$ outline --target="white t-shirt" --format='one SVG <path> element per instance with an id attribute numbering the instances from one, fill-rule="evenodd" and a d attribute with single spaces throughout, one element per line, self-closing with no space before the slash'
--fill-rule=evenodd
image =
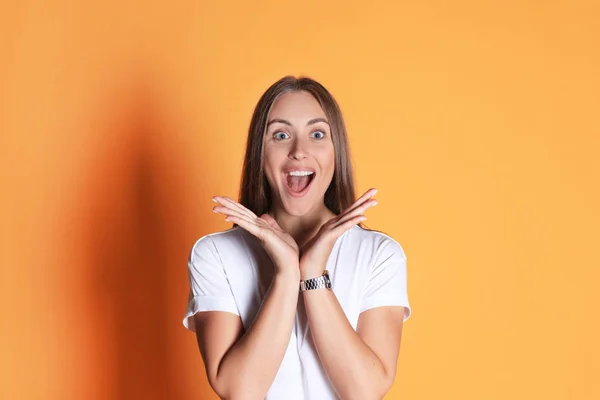
<path id="1" fill-rule="evenodd" d="M 189 302 L 183 323 L 186 328 L 195 331 L 193 314 L 203 311 L 224 311 L 239 315 L 246 330 L 250 327 L 256 316 L 274 273 L 274 266 L 269 256 L 255 237 L 239 226 L 226 231 L 209 234 L 199 239 L 192 248 L 188 262 L 190 285 Z M 326 265 L 332 284 L 332 289 L 352 327 L 356 330 L 359 314 L 364 311 L 375 307 L 396 305 L 405 307 L 404 322 L 409 318 L 410 310 L 407 293 L 406 266 L 406 257 L 402 248 L 395 240 L 384 234 L 354 226 L 344 233 L 337 239 Z M 299 293 L 298 307 L 288 347 L 276 376 L 266 396 L 266 400 L 276 400 L 337 399 L 336 394 L 320 362 L 309 329 L 303 298 Z"/>

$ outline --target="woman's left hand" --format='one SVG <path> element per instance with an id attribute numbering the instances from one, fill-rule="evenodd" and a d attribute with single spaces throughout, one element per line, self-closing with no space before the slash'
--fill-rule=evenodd
<path id="1" fill-rule="evenodd" d="M 308 242 L 303 247 L 301 251 L 300 264 L 301 279 L 308 279 L 319 276 L 323 273 L 327 260 L 329 257 L 336 241 L 343 233 L 355 225 L 367 219 L 363 214 L 367 209 L 378 204 L 376 200 L 372 198 L 378 191 L 375 189 L 369 189 L 347 209 L 337 216 L 329 220 L 323 224 L 315 236 Z"/>

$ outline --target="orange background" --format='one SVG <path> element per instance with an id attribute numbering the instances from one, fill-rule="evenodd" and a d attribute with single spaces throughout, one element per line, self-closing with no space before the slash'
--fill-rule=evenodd
<path id="1" fill-rule="evenodd" d="M 369 226 L 389 233 L 402 244 L 408 256 L 409 294 L 414 316 L 405 325 L 396 383 L 386 399 L 600 399 L 599 291 L 600 151 L 600 5 L 594 1 L 540 1 L 298 2 L 114 1 L 96 2 L 54 1 L 5 2 L 0 11 L 0 150 L 2 191 L 0 201 L 0 399 L 212 399 L 194 336 L 180 324 L 187 302 L 187 256 L 194 241 L 204 234 L 229 227 L 211 210 L 213 194 L 237 196 L 245 138 L 252 109 L 264 89 L 285 74 L 305 74 L 321 81 L 339 100 L 348 126 L 359 192 L 376 186 L 380 205 L 369 212 Z"/>

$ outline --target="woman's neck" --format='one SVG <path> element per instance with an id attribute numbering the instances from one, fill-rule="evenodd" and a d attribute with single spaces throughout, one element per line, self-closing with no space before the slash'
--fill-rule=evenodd
<path id="1" fill-rule="evenodd" d="M 323 204 L 304 215 L 300 216 L 289 215 L 285 210 L 278 208 L 273 209 L 270 213 L 274 218 L 282 229 L 293 237 L 300 248 L 315 235 L 323 224 L 336 215 Z"/>

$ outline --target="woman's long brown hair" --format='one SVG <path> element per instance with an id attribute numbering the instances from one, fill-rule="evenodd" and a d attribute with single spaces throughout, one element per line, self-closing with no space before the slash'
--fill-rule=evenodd
<path id="1" fill-rule="evenodd" d="M 263 153 L 263 146 L 269 114 L 273 104 L 278 97 L 284 93 L 303 91 L 310 93 L 319 103 L 325 114 L 330 125 L 335 154 L 335 166 L 334 175 L 324 197 L 325 204 L 334 214 L 339 214 L 351 205 L 355 200 L 354 181 L 346 130 L 341 111 L 336 101 L 327 89 L 315 80 L 307 77 L 301 77 L 285 76 L 269 87 L 259 100 L 254 110 L 249 128 L 240 189 L 239 202 L 258 216 L 268 212 L 271 206 L 271 194 L 269 185 L 264 172 Z"/>

